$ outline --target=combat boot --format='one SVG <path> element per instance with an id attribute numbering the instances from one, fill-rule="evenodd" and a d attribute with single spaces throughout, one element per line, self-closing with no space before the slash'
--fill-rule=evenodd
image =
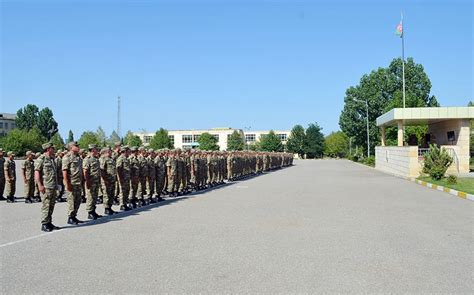
<path id="1" fill-rule="evenodd" d="M 102 216 L 98 214 L 94 211 L 90 211 L 89 213 L 88 211 L 88 219 L 96 220 L 97 219 L 101 217 L 102 217 Z"/>
<path id="2" fill-rule="evenodd" d="M 28 198 L 25 198 L 25 203 L 33 203 L 32 199 L 30 197 L 26 197 Z"/>
<path id="3" fill-rule="evenodd" d="M 51 232 L 53 229 L 50 224 L 51 223 L 45 223 L 47 224 L 42 224 L 41 229 L 42 231 L 47 232 Z"/>
<path id="4" fill-rule="evenodd" d="M 67 223 L 69 224 L 73 224 L 75 225 L 80 224 L 85 222 L 83 221 L 79 220 L 75 217 L 69 217 Z"/>
<path id="5" fill-rule="evenodd" d="M 157 203 L 158 202 L 154 199 L 156 198 L 151 197 L 149 200 L 151 204 Z"/>
<path id="6" fill-rule="evenodd" d="M 116 212 L 111 209 L 112 208 L 107 208 L 104 210 L 104 214 L 110 216 L 116 213 Z"/>
<path id="7" fill-rule="evenodd" d="M 0 201 L 4 201 L 7 199 L 3 196 L 0 196 Z"/>
<path id="8" fill-rule="evenodd" d="M 56 226 L 50 222 L 49 225 L 52 230 L 57 230 L 62 229 L 60 227 Z"/>
<path id="9" fill-rule="evenodd" d="M 8 196 L 6 201 L 8 202 L 6 203 L 14 203 L 15 201 L 15 200 L 14 196 Z"/>
<path id="10" fill-rule="evenodd" d="M 133 209 L 127 206 L 123 205 L 120 207 L 120 210 L 125 211 L 129 211 Z"/>

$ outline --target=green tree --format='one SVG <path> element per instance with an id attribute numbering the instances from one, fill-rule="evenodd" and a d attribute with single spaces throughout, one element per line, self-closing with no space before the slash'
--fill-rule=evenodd
<path id="1" fill-rule="evenodd" d="M 29 130 L 33 128 L 33 127 L 37 127 L 44 138 L 50 139 L 53 135 L 57 133 L 58 129 L 58 124 L 54 119 L 52 110 L 47 107 L 41 110 L 37 106 L 32 104 L 29 104 L 23 108 L 18 110 L 17 113 L 16 124 L 19 129 Z"/>
<path id="2" fill-rule="evenodd" d="M 54 146 L 56 150 L 64 149 L 65 145 L 64 141 L 60 134 L 58 133 L 57 133 L 51 137 L 50 141 Z"/>
<path id="3" fill-rule="evenodd" d="M 98 145 L 102 147 L 107 145 L 107 137 L 105 132 L 101 126 L 99 126 L 96 132 L 97 137 L 100 144 Z"/>
<path id="4" fill-rule="evenodd" d="M 52 110 L 47 107 L 38 112 L 38 116 L 37 125 L 40 131 L 43 136 L 49 139 L 55 134 L 58 132 L 58 124 L 54 119 Z"/>
<path id="5" fill-rule="evenodd" d="M 37 126 L 38 116 L 39 110 L 37 106 L 33 104 L 28 104 L 23 108 L 18 110 L 17 112 L 17 116 L 15 122 L 18 129 L 30 130 L 31 129 L 35 126 Z"/>
<path id="6" fill-rule="evenodd" d="M 134 147 L 138 147 L 142 145 L 142 141 L 139 136 L 135 135 L 130 131 L 129 130 L 126 134 L 126 135 L 124 138 L 124 142 L 125 144 L 130 146 L 131 147 L 136 146 Z"/>
<path id="7" fill-rule="evenodd" d="M 198 140 L 200 150 L 211 151 L 215 151 L 219 150 L 219 147 L 217 143 L 219 141 L 214 136 L 209 133 L 206 132 L 201 134 Z"/>
<path id="8" fill-rule="evenodd" d="M 41 134 L 37 127 L 32 127 L 34 128 L 28 130 L 22 129 L 14 129 L 5 136 L 0 139 L 0 146 L 6 151 L 13 151 L 16 155 L 21 156 L 25 155 L 26 151 L 30 150 L 34 152 L 38 152 L 41 151 L 41 145 L 47 141 Z"/>
<path id="9" fill-rule="evenodd" d="M 100 143 L 96 133 L 92 131 L 86 131 L 84 132 L 83 132 L 79 140 L 78 141 L 80 148 L 84 149 L 88 149 L 88 145 L 91 144 L 100 145 Z"/>
<path id="10" fill-rule="evenodd" d="M 424 161 L 423 172 L 429 174 L 431 178 L 435 180 L 439 180 L 443 178 L 448 168 L 452 163 L 453 159 L 448 153 L 445 149 L 440 148 L 435 145 L 430 145 L 430 149 L 428 153 L 425 154 Z"/>
<path id="11" fill-rule="evenodd" d="M 324 136 L 321 131 L 323 129 L 316 123 L 311 123 L 306 130 L 306 135 L 305 152 L 308 158 L 312 159 L 313 158 L 320 158 L 323 156 L 324 146 Z"/>
<path id="12" fill-rule="evenodd" d="M 324 149 L 324 154 L 329 157 L 338 158 L 344 158 L 348 156 L 349 150 L 349 140 L 346 134 L 341 131 L 333 132 L 325 138 Z"/>
<path id="13" fill-rule="evenodd" d="M 261 151 L 260 143 L 258 141 L 256 142 L 255 142 L 247 144 L 247 150 L 254 151 Z"/>
<path id="14" fill-rule="evenodd" d="M 292 130 L 287 142 L 286 147 L 287 151 L 294 154 L 298 154 L 300 158 L 303 158 L 305 153 L 305 146 L 306 136 L 304 128 L 300 125 L 295 125 Z"/>
<path id="15" fill-rule="evenodd" d="M 366 147 L 367 140 L 366 129 L 366 110 L 365 101 L 368 101 L 369 111 L 369 135 L 372 152 L 376 145 L 380 143 L 379 129 L 376 125 L 376 118 L 393 108 L 403 106 L 402 81 L 402 60 L 399 58 L 393 60 L 387 68 L 380 68 L 362 76 L 358 85 L 347 89 L 345 94 L 344 105 L 339 121 L 340 128 L 345 134 L 354 139 L 354 144 L 360 146 Z M 405 63 L 406 93 L 406 107 L 424 107 L 428 106 L 433 107 L 439 106 L 435 96 L 430 95 L 431 83 L 422 65 L 416 64 L 411 57 Z M 396 140 L 396 132 L 389 128 L 386 135 L 388 144 L 392 140 Z M 411 130 L 416 133 L 420 131 L 415 128 L 406 131 L 407 138 L 411 136 Z"/>
<path id="16" fill-rule="evenodd" d="M 119 136 L 115 130 L 111 133 L 111 134 L 108 140 L 108 145 L 110 146 L 114 146 L 116 142 L 121 142 L 121 140 Z"/>
<path id="17" fill-rule="evenodd" d="M 72 130 L 69 130 L 68 137 L 67 143 L 72 142 L 74 141 L 74 136 Z"/>
<path id="18" fill-rule="evenodd" d="M 282 152 L 284 148 L 280 138 L 279 138 L 272 129 L 268 134 L 262 135 L 260 137 L 259 143 L 261 151 L 276 152 Z"/>
<path id="19" fill-rule="evenodd" d="M 150 142 L 150 147 L 154 149 L 162 149 L 166 148 L 171 149 L 173 148 L 173 145 L 170 138 L 169 139 L 168 131 L 162 128 L 160 128 L 151 139 Z"/>
<path id="20" fill-rule="evenodd" d="M 236 130 L 234 130 L 234 132 L 229 136 L 227 144 L 227 150 L 232 151 L 240 151 L 244 149 L 245 147 L 245 142 L 244 135 Z"/>

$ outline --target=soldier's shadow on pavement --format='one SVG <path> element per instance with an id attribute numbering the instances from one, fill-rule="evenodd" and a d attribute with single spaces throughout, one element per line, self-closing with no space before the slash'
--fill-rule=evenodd
<path id="1" fill-rule="evenodd" d="M 129 211 L 121 211 L 113 215 L 109 216 L 104 216 L 98 219 L 85 221 L 83 224 L 77 225 L 68 225 L 61 228 L 64 229 L 70 229 L 79 228 L 98 225 L 110 222 L 116 221 L 120 221 L 129 216 L 138 215 L 142 212 L 150 211 L 151 209 L 158 208 L 164 206 L 171 205 L 176 202 L 183 201 L 187 199 L 197 197 L 208 192 L 225 188 L 232 185 L 241 183 L 243 181 L 249 180 L 257 177 L 284 170 L 286 168 L 293 167 L 291 166 L 287 167 L 249 176 L 233 181 L 224 183 L 216 186 L 201 190 L 190 193 L 190 194 L 174 198 L 167 198 L 160 202 L 154 204 L 150 204 L 145 206 L 139 207 Z"/>

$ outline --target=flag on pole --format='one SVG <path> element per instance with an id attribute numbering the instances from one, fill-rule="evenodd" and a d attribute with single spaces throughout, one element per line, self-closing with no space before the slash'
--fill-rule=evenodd
<path id="1" fill-rule="evenodd" d="M 403 21 L 401 20 L 396 29 L 396 35 L 400 37 L 404 36 L 403 35 Z"/>

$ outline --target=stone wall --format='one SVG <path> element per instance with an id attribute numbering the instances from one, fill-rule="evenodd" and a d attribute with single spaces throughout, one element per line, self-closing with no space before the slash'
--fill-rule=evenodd
<path id="1" fill-rule="evenodd" d="M 418 146 L 405 146 L 401 147 L 393 146 L 377 146 L 375 153 L 375 168 L 384 172 L 400 176 L 407 177 L 418 177 L 420 173 L 422 167 L 418 160 Z"/>
<path id="2" fill-rule="evenodd" d="M 456 153 L 457 161 L 459 161 L 459 173 L 469 173 L 469 165 L 470 153 L 469 149 L 470 139 L 470 120 L 448 120 L 429 125 L 429 132 L 431 136 L 431 142 L 446 148 L 452 148 Z M 450 131 L 454 131 L 455 139 L 453 142 L 448 141 L 447 132 Z M 449 168 L 448 173 L 457 173 L 457 169 L 454 165 Z"/>

